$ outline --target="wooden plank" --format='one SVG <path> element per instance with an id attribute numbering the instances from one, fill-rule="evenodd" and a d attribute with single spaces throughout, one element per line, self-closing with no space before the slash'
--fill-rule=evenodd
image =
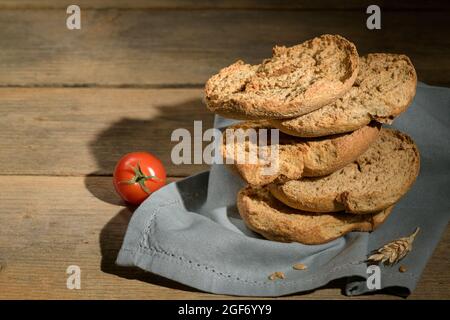
<path id="1" fill-rule="evenodd" d="M 55 10 L 0 10 L 0 86 L 151 86 L 202 86 L 209 76 L 238 59 L 253 63 L 257 62 L 271 54 L 271 48 L 276 44 L 292 45 L 324 33 L 339 33 L 354 41 L 361 53 L 380 51 L 406 53 L 411 57 L 418 71 L 419 79 L 431 84 L 450 85 L 450 81 L 447 76 L 450 72 L 450 26 L 448 22 L 449 10 L 433 11 L 424 10 L 412 13 L 408 11 L 390 11 L 382 13 L 382 30 L 370 31 L 365 26 L 367 15 L 363 10 L 351 11 L 283 10 L 279 11 L 257 10 L 128 10 L 104 9 L 82 11 L 82 30 L 68 30 L 65 26 L 65 11 Z"/>
<path id="2" fill-rule="evenodd" d="M 238 9 L 354 9 L 367 8 L 374 1 L 364 0 L 349 0 L 345 1 L 329 0 L 314 1 L 304 0 L 283 0 L 279 1 L 269 0 L 219 0 L 215 1 L 207 0 L 133 0 L 77 0 L 76 3 L 83 9 L 123 8 L 130 9 Z M 17 9 L 59 9 L 65 8 L 73 2 L 60 0 L 0 0 L 0 8 Z M 419 0 L 401 1 L 380 0 L 375 3 L 384 9 L 411 9 L 434 8 L 448 8 L 449 4 L 446 0 L 424 1 Z"/>
<path id="3" fill-rule="evenodd" d="M 162 299 L 193 299 L 236 298 L 206 294 L 134 268 L 122 268 L 114 265 L 114 260 L 121 245 L 132 210 L 124 206 L 113 191 L 110 177 L 56 177 L 34 176 L 0 176 L 0 224 L 2 228 L 0 235 L 0 299 L 18 298 L 23 299 Z M 450 264 L 450 228 L 449 228 L 429 263 L 415 292 L 410 298 L 439 299 L 450 299 L 450 275 L 448 271 Z M 294 295 L 285 298 L 292 299 L 326 299 L 345 298 L 340 291 L 343 281 L 339 281 L 305 295 Z M 74 264 L 81 267 L 81 290 L 67 290 L 66 285 L 66 267 Z M 352 299 L 391 299 L 395 297 L 383 293 L 371 296 L 357 297 Z"/>
<path id="4" fill-rule="evenodd" d="M 59 175 L 111 175 L 116 163 L 121 156 L 129 152 L 143 150 L 151 151 L 162 160 L 169 176 L 184 176 L 208 169 L 208 165 L 174 165 L 171 160 L 171 149 L 179 142 L 171 142 L 171 133 L 178 128 L 186 128 L 193 134 L 194 120 L 201 120 L 205 129 L 213 126 L 213 114 L 207 110 L 202 101 L 202 89 L 165 89 L 153 90 L 134 89 L 50 88 L 0 88 L 0 174 Z"/>

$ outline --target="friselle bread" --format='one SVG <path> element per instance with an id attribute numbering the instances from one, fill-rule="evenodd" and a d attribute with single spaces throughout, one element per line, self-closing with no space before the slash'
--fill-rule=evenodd
<path id="1" fill-rule="evenodd" d="M 273 57 L 253 66 L 239 61 L 223 69 L 207 81 L 205 88 L 205 101 L 210 110 L 228 118 L 252 120 L 235 125 L 227 129 L 270 133 L 273 128 L 280 128 L 278 150 L 273 150 L 270 137 L 266 147 L 253 140 L 227 141 L 226 133 L 221 143 L 221 152 L 225 162 L 249 184 L 238 193 L 237 205 L 240 215 L 250 229 L 270 240 L 308 244 L 319 244 L 328 242 L 352 231 L 372 231 L 386 220 L 393 207 L 413 184 L 420 170 L 420 157 L 417 147 L 409 136 L 397 130 L 381 128 L 381 123 L 390 123 L 410 106 L 415 94 L 418 77 L 410 60 L 406 55 L 378 53 L 359 58 L 356 48 L 351 42 L 337 35 L 324 35 L 292 47 L 274 47 Z M 279 152 L 275 172 L 266 173 L 274 161 L 272 151 Z M 255 163 L 248 163 L 252 151 L 256 156 Z M 267 156 L 260 159 L 261 150 Z"/>
<path id="2" fill-rule="evenodd" d="M 372 144 L 370 148 L 353 163 L 325 177 L 313 178 L 304 178 L 297 180 L 292 180 L 285 183 L 275 183 L 268 185 L 272 195 L 290 207 L 312 212 L 334 212 L 343 211 L 356 214 L 365 214 L 380 211 L 396 203 L 411 187 L 419 173 L 420 161 L 419 151 L 410 137 L 397 130 L 383 128 L 376 142 Z"/>
<path id="3" fill-rule="evenodd" d="M 384 123 L 391 123 L 397 115 L 405 111 L 412 101 L 416 91 L 417 79 L 416 73 L 413 65 L 407 56 L 399 54 L 390 54 L 379 53 L 366 55 L 360 59 L 358 76 L 352 88 L 341 98 L 319 109 L 305 115 L 291 119 L 273 120 L 272 124 L 287 134 L 303 137 L 316 137 L 352 131 L 366 125 L 372 120 Z"/>
<path id="4" fill-rule="evenodd" d="M 273 172 L 267 172 L 268 167 L 276 162 L 265 161 L 258 156 L 261 148 L 265 151 L 270 159 L 272 143 L 270 133 L 273 128 L 268 121 L 261 120 L 257 121 L 245 121 L 229 127 L 225 130 L 222 141 L 221 150 L 224 161 L 249 184 L 259 186 L 268 184 L 276 180 L 283 181 L 297 179 L 303 176 L 321 176 L 329 174 L 343 167 L 353 161 L 366 151 L 369 147 L 378 137 L 380 126 L 376 124 L 369 125 L 350 133 L 308 140 L 290 136 L 279 132 L 278 157 L 274 156 L 272 160 L 276 160 L 278 165 Z M 248 130 L 252 130 L 256 137 L 263 128 L 268 137 L 266 146 L 261 145 L 260 141 L 247 139 L 250 135 Z M 250 151 L 256 155 L 256 161 L 250 162 Z M 237 135 L 237 130 L 241 130 L 242 138 L 238 142 Z M 229 136 L 229 129 L 234 135 Z"/>
<path id="5" fill-rule="evenodd" d="M 276 200 L 265 187 L 253 187 L 249 186 L 242 189 L 238 194 L 237 205 L 240 215 L 250 229 L 260 234 L 264 237 L 271 240 L 283 242 L 299 242 L 305 244 L 320 244 L 328 242 L 348 233 L 352 231 L 372 231 L 385 221 L 388 216 L 392 211 L 392 207 L 388 208 L 377 213 L 362 215 L 356 215 L 345 213 L 317 213 L 303 212 L 299 210 L 291 208 Z"/>
<path id="6" fill-rule="evenodd" d="M 273 57 L 265 60 L 259 65 L 252 65 L 239 61 L 223 69 L 207 81 L 205 88 L 205 100 L 208 108 L 212 111 L 225 117 L 237 119 L 255 119 L 290 118 L 308 113 L 330 103 L 340 97 L 352 87 L 358 72 L 359 57 L 356 48 L 353 43 L 338 35 L 323 35 L 292 47 L 277 46 L 273 50 Z"/>

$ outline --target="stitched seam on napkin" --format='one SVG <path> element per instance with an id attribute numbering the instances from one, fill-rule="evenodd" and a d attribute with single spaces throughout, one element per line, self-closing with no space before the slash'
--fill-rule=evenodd
<path id="1" fill-rule="evenodd" d="M 267 285 L 272 284 L 275 282 L 266 280 L 267 281 L 243 279 L 238 276 L 223 272 L 219 272 L 216 267 L 207 265 L 202 263 L 194 262 L 190 259 L 178 255 L 165 249 L 156 247 L 155 244 L 157 244 L 154 236 L 151 242 L 149 241 L 154 232 L 155 218 L 157 214 L 163 208 L 172 206 L 183 202 L 180 200 L 175 200 L 160 205 L 152 211 L 147 224 L 144 230 L 144 233 L 139 244 L 139 249 L 151 255 L 154 253 L 159 254 L 161 258 L 165 258 L 167 260 L 171 260 L 180 265 L 186 266 L 193 270 L 205 272 L 228 281 L 234 281 L 243 282 L 252 285 Z M 338 266 L 334 267 L 325 274 L 310 276 L 312 277 L 301 280 L 305 282 L 310 282 L 325 278 L 330 273 L 347 269 L 351 266 L 361 264 L 361 262 L 351 262 Z M 298 282 L 298 280 L 285 280 L 278 282 L 279 285 L 283 286 Z M 135 252 L 136 251 L 123 248 L 125 249 L 122 250 Z M 184 197 L 193 197 L 193 195 L 184 195 Z M 413 275 L 409 277 L 416 278 Z M 387 274 L 389 277 L 393 275 Z"/>
<path id="2" fill-rule="evenodd" d="M 160 259 L 164 259 L 181 266 L 186 267 L 195 271 L 199 271 L 213 275 L 227 281 L 233 282 L 231 281 L 243 282 L 249 285 L 257 285 L 270 286 L 274 284 L 274 281 L 270 280 L 265 281 L 244 279 L 238 276 L 222 272 L 218 272 L 216 268 L 199 263 L 194 262 L 183 257 L 155 248 L 139 248 L 138 250 L 144 254 L 153 256 L 157 254 Z M 347 263 L 347 264 L 335 267 L 327 272 L 326 274 L 313 276 L 312 277 L 300 280 L 303 282 L 311 282 L 325 278 L 329 273 L 347 269 L 356 263 Z M 297 283 L 298 279 L 289 280 L 285 280 L 277 282 L 277 285 L 286 286 Z M 123 249 L 124 251 L 128 251 L 135 254 L 137 250 Z"/>
<path id="3" fill-rule="evenodd" d="M 217 272 L 213 267 L 208 267 L 206 270 L 201 267 L 207 267 L 206 265 L 188 260 L 184 257 L 169 253 L 160 249 L 152 248 L 138 248 L 139 253 L 152 256 L 158 255 L 160 259 L 164 259 L 181 266 L 186 267 L 192 270 L 208 273 L 224 280 L 231 282 L 235 281 L 239 282 L 243 282 L 249 285 L 257 285 L 268 286 L 273 285 L 274 281 L 266 281 L 242 279 L 237 276 L 221 272 Z M 327 272 L 327 274 L 313 276 L 306 279 L 302 279 L 303 282 L 312 282 L 316 280 L 320 280 L 326 277 L 330 273 L 347 269 L 351 266 L 360 264 L 360 263 L 351 262 L 349 263 L 335 267 Z M 283 282 L 277 282 L 277 285 L 283 286 L 287 286 L 293 283 L 297 283 L 298 279 L 294 280 L 283 280 Z M 411 274 L 406 274 L 402 275 L 418 280 L 418 276 Z M 130 252 L 134 255 L 136 254 L 136 250 L 123 248 L 122 250 Z M 382 277 L 395 278 L 396 275 L 385 273 Z"/>
<path id="4" fill-rule="evenodd" d="M 171 206 L 176 204 L 180 204 L 182 202 L 179 200 L 173 200 L 175 201 L 165 203 L 160 205 L 152 211 L 151 215 L 145 228 L 144 229 L 143 236 L 139 244 L 139 247 L 144 248 L 148 247 L 147 246 L 146 244 L 150 244 L 150 235 L 153 234 L 153 228 L 152 228 L 154 224 L 153 222 L 155 218 L 157 213 L 163 208 Z"/>
<path id="5" fill-rule="evenodd" d="M 175 263 L 188 267 L 193 270 L 209 273 L 229 281 L 238 281 L 253 285 L 266 285 L 271 284 L 274 282 L 255 280 L 243 279 L 239 276 L 217 271 L 217 268 L 213 266 L 209 266 L 202 263 L 196 263 L 191 260 L 164 249 L 154 246 L 156 237 L 154 237 L 152 242 L 150 243 L 149 239 L 153 233 L 156 219 L 155 218 L 157 213 L 163 208 L 175 205 L 181 203 L 180 199 L 160 205 L 154 209 L 145 228 L 144 235 L 141 240 L 139 246 L 142 251 L 147 252 L 151 254 L 156 253 L 167 260 L 177 261 Z M 328 272 L 333 272 L 347 268 L 351 265 L 355 265 L 355 263 L 349 263 L 334 268 Z M 317 279 L 324 278 L 327 274 L 323 275 L 318 275 L 302 280 L 306 282 L 311 282 Z M 297 281 L 294 280 L 287 280 L 279 283 L 279 284 L 284 285 Z M 148 247 L 147 244 L 151 244 Z"/>

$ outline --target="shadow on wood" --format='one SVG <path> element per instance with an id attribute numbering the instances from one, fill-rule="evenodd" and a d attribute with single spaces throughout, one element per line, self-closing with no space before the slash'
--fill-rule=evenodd
<path id="1" fill-rule="evenodd" d="M 178 141 L 171 142 L 171 135 L 174 130 L 184 128 L 190 131 L 193 138 L 194 121 L 202 121 L 203 130 L 213 126 L 213 114 L 208 111 L 200 99 L 190 99 L 179 104 L 171 105 L 152 106 L 150 116 L 143 115 L 127 116 L 122 118 L 100 132 L 89 144 L 90 153 L 97 163 L 98 170 L 87 175 L 85 179 L 86 188 L 95 196 L 101 200 L 114 204 L 122 204 L 119 198 L 112 197 L 97 185 L 92 177 L 99 176 L 111 176 L 116 163 L 126 153 L 137 151 L 148 151 L 155 155 L 163 162 L 168 176 L 184 177 L 208 169 L 207 164 L 186 164 L 176 165 L 172 163 L 171 156 L 172 147 L 176 145 Z M 124 106 L 123 114 L 127 115 L 127 106 Z"/>
<path id="2" fill-rule="evenodd" d="M 110 182 L 106 187 L 104 182 L 99 180 L 99 176 L 94 173 L 94 174 L 87 175 L 84 179 L 84 183 L 89 192 L 93 195 L 98 199 L 107 203 L 120 206 L 124 206 L 126 205 L 125 201 L 121 199 L 114 189 L 112 178 L 112 176 Z"/>

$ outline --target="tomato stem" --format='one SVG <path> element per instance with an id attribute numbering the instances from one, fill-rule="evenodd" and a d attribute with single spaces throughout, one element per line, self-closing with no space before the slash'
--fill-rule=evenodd
<path id="1" fill-rule="evenodd" d="M 139 161 L 136 166 L 130 166 L 134 173 L 134 177 L 128 180 L 120 181 L 119 183 L 133 184 L 138 183 L 141 187 L 147 194 L 151 194 L 151 192 L 145 184 L 146 181 L 150 179 L 151 180 L 158 180 L 160 179 L 156 176 L 150 175 L 145 175 L 142 170 Z"/>

